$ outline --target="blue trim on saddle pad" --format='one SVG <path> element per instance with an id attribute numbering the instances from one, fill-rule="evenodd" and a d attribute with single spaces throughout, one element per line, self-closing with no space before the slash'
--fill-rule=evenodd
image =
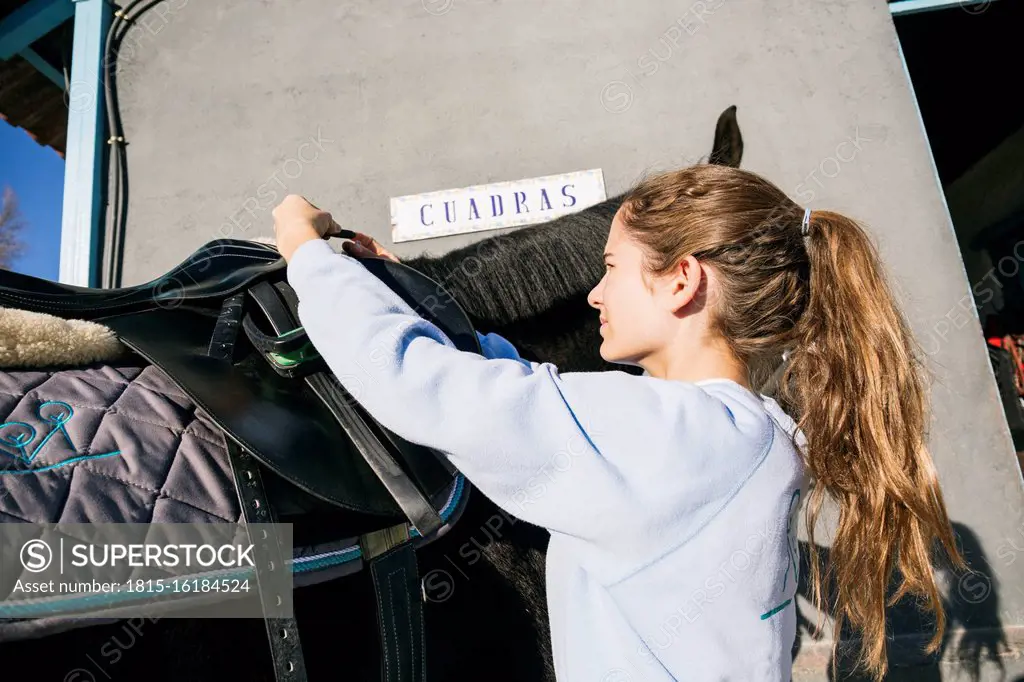
<path id="1" fill-rule="evenodd" d="M 118 605 L 137 600 L 146 599 L 152 592 L 148 590 L 144 592 L 125 591 L 59 598 L 55 600 L 32 600 L 25 602 L 0 602 L 0 619 L 30 618 L 61 614 L 91 606 L 95 608 Z M 339 566 L 362 558 L 362 552 L 357 543 L 351 546 L 314 555 L 285 560 L 290 570 L 296 574 L 304 574 Z M 463 474 L 457 474 L 449 496 L 439 513 L 442 521 L 447 522 L 459 507 L 464 498 L 465 480 Z M 242 569 L 231 569 L 180 577 L 185 579 L 224 578 L 255 578 L 254 569 L 247 567 Z M 421 537 L 414 529 L 410 535 Z"/>

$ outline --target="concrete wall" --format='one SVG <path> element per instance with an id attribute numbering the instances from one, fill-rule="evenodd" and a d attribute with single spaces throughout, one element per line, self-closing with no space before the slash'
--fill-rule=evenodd
<path id="1" fill-rule="evenodd" d="M 1024 547 L 1024 491 L 969 295 L 970 288 L 886 7 L 881 0 L 704 0 L 684 3 L 421 0 L 385 3 L 296 0 L 290 3 L 170 0 L 129 33 L 121 58 L 121 101 L 132 178 L 125 283 L 157 277 L 211 238 L 272 235 L 270 209 L 286 192 L 300 193 L 333 212 L 342 224 L 388 239 L 390 196 L 602 167 L 609 195 L 621 190 L 645 170 L 685 165 L 709 153 L 714 123 L 721 110 L 735 103 L 746 144 L 742 166 L 768 176 L 806 206 L 839 210 L 864 221 L 876 236 L 935 372 L 933 450 L 952 517 L 975 535 L 991 566 L 985 603 L 999 611 L 1011 641 L 1020 644 L 1024 612 L 1024 560 L 1007 542 Z M 443 251 L 493 233 L 398 244 L 397 255 Z M 822 677 L 821 646 L 808 642 L 801 652 L 801 678 Z"/>

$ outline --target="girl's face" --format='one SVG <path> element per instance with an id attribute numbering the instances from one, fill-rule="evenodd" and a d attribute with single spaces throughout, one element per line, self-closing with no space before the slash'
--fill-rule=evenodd
<path id="1" fill-rule="evenodd" d="M 613 219 L 604 255 L 606 269 L 603 278 L 588 295 L 588 303 L 600 312 L 602 344 L 600 350 L 601 357 L 608 362 L 643 367 L 653 374 L 652 369 L 661 364 L 670 347 L 679 348 L 680 334 L 687 335 L 693 328 L 684 321 L 701 280 L 701 266 L 690 256 L 680 265 L 678 271 L 659 278 L 653 278 L 642 271 L 643 253 L 640 246 L 626 236 L 620 217 L 621 209 Z"/>

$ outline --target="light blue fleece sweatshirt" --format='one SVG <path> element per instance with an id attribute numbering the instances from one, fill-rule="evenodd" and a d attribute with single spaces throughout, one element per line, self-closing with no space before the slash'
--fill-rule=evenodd
<path id="1" fill-rule="evenodd" d="M 439 328 L 425 320 L 354 259 L 315 239 L 298 247 L 286 273 L 299 298 L 299 317 L 310 338 L 339 380 L 376 419 L 402 437 L 442 452 L 478 489 L 509 514 L 550 530 L 546 583 L 556 676 L 563 681 L 605 682 L 747 680 L 782 682 L 790 680 L 795 629 L 795 596 L 799 563 L 794 525 L 806 478 L 792 437 L 804 442 L 794 423 L 772 398 L 755 394 L 729 379 L 711 379 L 692 383 L 631 375 L 624 372 L 561 373 L 551 364 L 525 361 L 508 341 L 495 334 L 479 335 L 486 357 L 457 350 Z"/>

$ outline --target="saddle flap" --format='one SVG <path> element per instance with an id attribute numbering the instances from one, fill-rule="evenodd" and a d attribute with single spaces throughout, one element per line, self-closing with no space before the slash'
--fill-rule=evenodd
<path id="1" fill-rule="evenodd" d="M 181 307 L 174 309 L 159 309 L 103 320 L 128 347 L 161 369 L 236 442 L 278 475 L 312 495 L 352 511 L 401 519 L 400 509 L 343 433 L 327 407 L 301 382 L 277 375 L 264 359 L 247 347 L 233 364 L 209 357 L 206 352 L 216 318 L 208 311 Z M 451 482 L 453 476 L 433 457 L 402 457 L 402 467 L 428 495 L 441 494 Z"/>

